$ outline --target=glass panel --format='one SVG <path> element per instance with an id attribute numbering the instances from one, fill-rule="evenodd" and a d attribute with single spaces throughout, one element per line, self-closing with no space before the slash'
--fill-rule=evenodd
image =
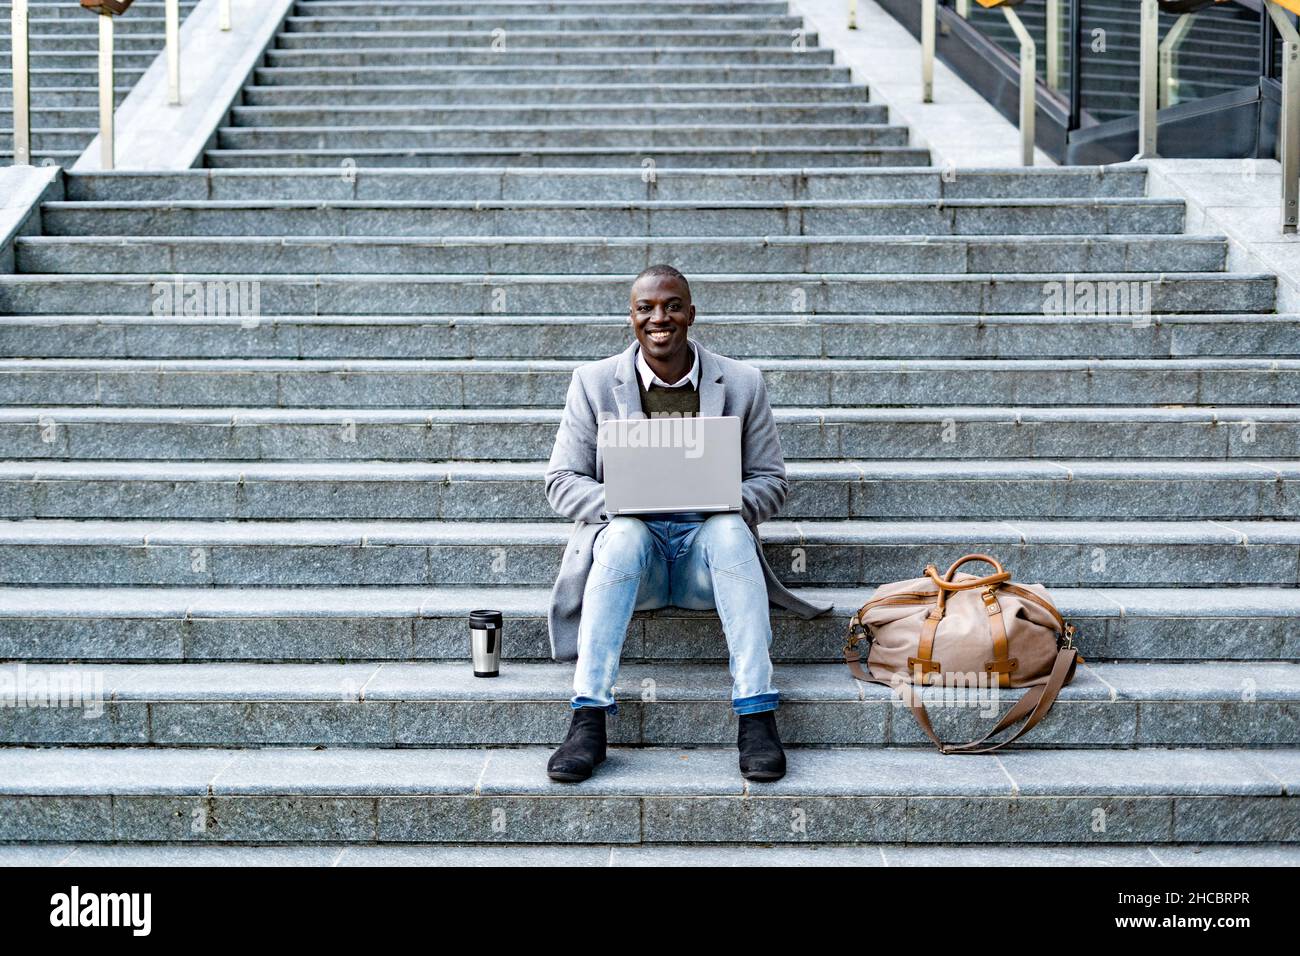
<path id="1" fill-rule="evenodd" d="M 1038 75 L 1042 81 L 1068 99 L 1072 71 L 1079 63 L 1081 126 L 1107 122 L 1136 114 L 1138 107 L 1140 5 L 1139 0 L 1058 0 L 1054 36 L 1060 44 L 1053 71 L 1049 71 L 1048 44 L 1049 0 L 1028 0 L 1014 8 L 1038 46 Z M 1255 85 L 1258 81 L 1261 19 L 1267 16 L 1258 9 L 1258 0 L 1218 3 L 1190 15 L 1160 13 L 1160 36 L 1166 49 L 1161 81 L 1161 105 L 1173 105 Z M 1019 54 L 1019 44 L 1001 9 L 986 9 L 969 0 L 966 18 L 971 25 L 1015 59 Z M 1078 4 L 1080 27 L 1077 52 L 1069 38 L 1072 8 Z M 959 0 L 944 0 L 959 13 L 963 5 Z"/>
<path id="2" fill-rule="evenodd" d="M 1269 25 L 1272 51 L 1269 63 L 1268 75 L 1280 83 L 1282 78 L 1282 50 L 1283 42 L 1281 36 L 1270 21 Z M 1263 15 L 1267 19 L 1267 12 Z"/>
<path id="3" fill-rule="evenodd" d="M 1071 5 L 1078 0 L 1031 0 L 1013 8 L 1029 32 L 1036 45 L 1038 76 L 1042 82 L 1068 97 L 1072 55 L 1069 33 Z M 1002 10 L 998 8 L 985 8 L 970 0 L 966 19 L 978 30 L 1004 50 L 1018 63 L 1020 50 L 1019 43 Z M 1051 35 L 1055 42 L 1053 46 L 1048 45 L 1048 20 L 1056 21 Z M 960 9 L 955 0 L 950 0 L 950 4 Z"/>
<path id="4" fill-rule="evenodd" d="M 1182 16 L 1161 15 L 1161 37 L 1162 49 L 1160 105 L 1164 107 L 1214 96 L 1245 87 L 1256 87 L 1259 76 L 1261 12 L 1234 3 L 1224 3 Z M 1136 110 L 1136 96 L 1131 109 Z"/>

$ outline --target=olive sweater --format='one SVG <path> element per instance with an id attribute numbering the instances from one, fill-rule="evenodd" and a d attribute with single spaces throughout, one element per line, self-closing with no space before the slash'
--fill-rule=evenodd
<path id="1" fill-rule="evenodd" d="M 638 384 L 643 412 L 650 417 L 657 417 L 677 415 L 686 416 L 698 416 L 700 411 L 700 400 L 698 390 L 689 384 L 672 387 L 666 387 L 653 382 L 648 391 L 638 375 Z"/>

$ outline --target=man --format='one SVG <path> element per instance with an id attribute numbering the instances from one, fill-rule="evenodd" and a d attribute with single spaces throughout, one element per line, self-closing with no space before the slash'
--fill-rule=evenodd
<path id="1" fill-rule="evenodd" d="M 756 526 L 777 513 L 788 491 L 782 452 L 761 373 L 752 366 L 727 358 L 687 340 L 696 315 L 687 279 L 669 265 L 646 268 L 632 285 L 629 318 L 636 339 L 622 353 L 575 368 L 545 480 L 548 501 L 558 513 L 576 521 L 552 595 L 549 623 L 553 659 L 576 660 L 571 725 L 565 740 L 547 764 L 550 778 L 570 783 L 586 779 L 606 756 L 606 714 L 618 714 L 612 691 L 627 630 L 634 610 L 674 606 L 718 609 L 730 653 L 733 710 L 737 715 L 740 772 L 750 780 L 776 780 L 785 774 L 785 757 L 774 720 L 780 693 L 771 684 L 769 600 L 809 619 L 831 608 L 807 603 L 784 588 L 768 565 L 758 544 Z M 673 414 L 740 417 L 742 430 L 742 512 L 677 514 L 652 518 L 606 515 L 598 422 Z"/>

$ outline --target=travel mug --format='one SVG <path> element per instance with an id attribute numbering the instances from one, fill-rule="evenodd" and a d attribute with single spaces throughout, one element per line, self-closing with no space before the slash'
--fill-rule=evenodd
<path id="1" fill-rule="evenodd" d="M 474 677 L 499 677 L 501 646 L 502 614 L 497 610 L 479 609 L 470 612 L 470 625 L 471 645 Z"/>

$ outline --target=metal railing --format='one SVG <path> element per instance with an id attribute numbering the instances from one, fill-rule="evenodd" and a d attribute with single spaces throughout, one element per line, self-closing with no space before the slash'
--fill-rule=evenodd
<path id="1" fill-rule="evenodd" d="M 1286 13 L 1300 11 L 1300 4 L 1293 0 L 1265 0 L 1267 11 L 1282 38 L 1282 100 L 1278 134 L 1278 144 L 1281 167 L 1281 224 L 1284 235 L 1296 233 L 1300 210 L 1297 205 L 1300 195 L 1300 95 L 1300 35 Z"/>
<path id="2" fill-rule="evenodd" d="M 1021 144 L 1021 161 L 1024 166 L 1034 165 L 1035 141 L 1037 51 L 1036 43 L 1013 8 L 1024 0 L 976 0 L 983 7 L 1000 9 L 1019 42 L 1019 109 L 1018 122 Z M 921 0 L 922 102 L 933 103 L 933 80 L 937 23 L 937 0 Z M 1059 71 L 1059 42 L 1055 53 L 1051 53 L 1053 44 L 1049 41 L 1049 74 L 1055 69 Z M 964 4 L 957 12 L 964 17 L 968 14 Z M 1052 10 L 1056 9 L 1057 0 L 1048 0 Z"/>
<path id="3" fill-rule="evenodd" d="M 1300 0 L 1135 0 L 1129 43 L 1136 41 L 1137 75 L 1125 79 L 1128 102 L 1136 105 L 1136 124 L 1127 118 L 1128 143 L 1137 142 L 1107 163 L 1130 157 L 1139 160 L 1159 158 L 1160 111 L 1192 99 L 1218 96 L 1241 104 L 1253 89 L 1260 97 L 1276 81 L 1281 88 L 1276 141 L 1281 168 L 1281 231 L 1288 234 L 1300 231 L 1300 35 L 1294 17 L 1300 14 Z M 1096 143 L 1098 130 L 1108 137 L 1122 137 L 1105 113 L 1085 112 L 1082 102 L 1080 51 L 1088 41 L 1081 22 L 1083 0 L 1030 0 L 1032 15 L 1022 19 L 1013 8 L 1026 0 L 976 0 L 989 13 L 981 13 L 967 0 L 919 0 L 919 21 L 909 20 L 921 46 L 922 102 L 934 102 L 934 64 L 939 24 L 943 21 L 945 44 L 956 36 L 959 72 L 991 98 L 1001 95 L 1004 71 L 985 81 L 978 71 L 995 51 L 1000 58 L 1018 50 L 1018 103 L 1002 98 L 1000 108 L 1009 119 L 1015 109 L 1024 166 L 1034 164 L 1036 108 L 1047 110 L 1048 138 L 1056 150 L 1075 151 L 1075 133 L 1087 134 L 1082 141 Z M 1257 22 L 1259 87 L 1238 88 L 1253 75 L 1252 51 L 1239 39 L 1225 66 L 1180 67 L 1179 56 L 1199 16 L 1206 18 L 1207 30 L 1222 30 L 1225 22 Z M 1025 21 L 1038 32 L 1046 61 L 1039 91 L 1036 42 Z M 1256 150 L 1267 151 L 1274 140 L 1261 118 Z M 1000 11 L 1011 36 L 997 33 L 994 10 Z M 1204 55 L 1204 39 L 1188 54 L 1189 62 Z M 1111 92 L 1112 103 L 1099 102 L 1112 116 L 1121 109 Z M 1160 18 L 1163 13 L 1173 21 L 1161 39 Z M 1165 117 L 1167 125 L 1190 122 L 1176 114 Z M 1275 47 L 1267 29 L 1270 23 L 1281 43 Z M 983 43 L 983 51 L 960 37 L 969 36 Z M 1188 132 L 1174 128 L 1186 149 Z"/>
<path id="4" fill-rule="evenodd" d="M 165 0 L 165 43 L 168 78 L 168 104 L 177 105 L 181 104 L 180 48 L 179 33 L 180 29 L 179 0 Z"/>
<path id="5" fill-rule="evenodd" d="M 115 132 L 114 127 L 115 105 L 114 34 L 113 14 L 101 13 L 98 18 L 98 87 L 101 163 L 102 169 L 111 170 L 115 165 Z"/>
<path id="6" fill-rule="evenodd" d="M 31 165 L 30 74 L 28 0 L 12 0 L 11 13 L 11 33 L 12 55 L 11 67 L 13 91 L 13 148 L 15 165 Z"/>
<path id="7" fill-rule="evenodd" d="M 114 55 L 114 18 L 126 13 L 134 0 L 81 0 L 82 8 L 98 16 L 98 96 L 101 167 L 112 170 L 115 165 L 115 141 L 114 118 L 116 106 Z M 30 40 L 28 0 L 11 0 L 11 64 L 13 100 L 13 165 L 32 165 Z M 182 101 L 181 83 L 180 0 L 165 0 L 164 16 L 167 75 L 167 101 L 169 105 L 180 105 Z M 229 32 L 232 23 L 231 0 L 219 0 L 219 29 Z"/>
<path id="8" fill-rule="evenodd" d="M 1134 159 L 1158 158 L 1158 108 L 1174 100 L 1177 89 L 1176 51 L 1185 38 L 1198 12 L 1224 0 L 1204 0 L 1202 4 L 1182 3 L 1175 5 L 1179 16 L 1162 42 L 1158 35 L 1158 17 L 1161 5 L 1160 0 L 1142 0 L 1140 42 L 1139 107 L 1139 149 Z M 1300 220 L 1300 62 L 1300 35 L 1288 14 L 1300 12 L 1300 0 L 1263 0 L 1263 6 L 1282 39 L 1282 90 L 1277 141 L 1281 170 L 1280 225 L 1283 234 L 1295 234 Z"/>

